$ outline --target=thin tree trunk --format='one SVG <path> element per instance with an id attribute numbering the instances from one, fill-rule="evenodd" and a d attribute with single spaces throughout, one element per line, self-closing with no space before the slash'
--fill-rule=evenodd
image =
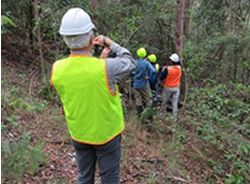
<path id="1" fill-rule="evenodd" d="M 233 56 L 234 62 L 234 76 L 233 74 L 234 78 L 233 76 L 233 82 L 237 82 L 238 68 L 239 57 L 236 56 L 239 56 L 238 41 L 239 40 L 235 39 L 234 44 L 234 51 L 233 49 L 234 53 L 233 51 L 234 55 L 234 58 Z"/>
<path id="2" fill-rule="evenodd" d="M 184 14 L 185 0 L 177 0 L 177 19 L 176 36 L 176 52 L 179 56 L 181 61 L 182 61 L 181 52 L 183 44 L 183 35 L 184 19 Z"/>
<path id="3" fill-rule="evenodd" d="M 232 0 L 230 0 L 230 11 L 228 12 L 230 12 L 227 17 L 227 36 L 231 31 L 231 18 L 232 6 L 232 2 L 233 4 Z"/>
<path id="4" fill-rule="evenodd" d="M 45 84 L 46 80 L 45 79 L 45 66 L 43 54 L 42 41 L 41 30 L 40 23 L 38 23 L 36 32 L 37 34 L 37 43 L 39 51 L 40 62 L 41 70 L 41 80 L 42 84 Z M 39 17 L 38 0 L 35 0 L 33 1 L 34 5 L 34 15 L 36 21 L 37 19 L 38 21 Z"/>
<path id="5" fill-rule="evenodd" d="M 191 19 L 191 14 L 193 2 L 193 0 L 186 0 L 185 9 L 187 10 L 185 15 L 184 24 L 184 35 L 187 37 L 185 38 L 189 38 L 190 33 Z"/>
<path id="6" fill-rule="evenodd" d="M 183 44 L 183 38 L 184 20 L 184 16 L 185 0 L 177 0 L 177 15 L 176 32 L 176 52 L 179 56 L 180 57 L 180 61 L 183 67 L 181 52 Z M 187 97 L 188 86 L 187 79 L 185 73 L 183 73 L 181 80 L 181 92 L 180 99 L 179 101 L 183 102 L 182 106 L 185 102 Z"/>
<path id="7" fill-rule="evenodd" d="M 29 4 L 28 8 L 29 6 L 27 13 L 27 27 L 28 31 L 27 35 L 28 43 L 28 53 L 31 55 L 33 51 L 34 45 L 34 41 L 33 26 L 34 28 L 33 19 L 34 15 L 33 10 L 33 5 L 32 0 L 29 0 Z"/>
<path id="8" fill-rule="evenodd" d="M 226 54 L 223 59 L 223 63 L 222 65 L 220 78 L 220 82 L 223 82 L 225 78 L 226 69 L 228 64 L 228 58 L 226 56 L 228 55 Z M 231 35 L 231 18 L 232 8 L 233 2 L 234 1 L 230 0 L 230 9 L 229 13 L 227 17 L 227 35 L 228 37 L 230 33 Z M 225 50 L 227 51 L 227 50 L 231 48 L 229 48 L 226 46 Z"/>
<path id="9" fill-rule="evenodd" d="M 95 14 L 97 7 L 97 2 L 96 1 L 98 0 L 91 0 L 91 9 L 93 13 L 94 13 L 92 17 L 91 17 L 93 22 L 95 23 L 96 19 L 96 15 Z"/>
<path id="10" fill-rule="evenodd" d="M 245 84 L 245 68 L 243 66 L 242 73 L 242 81 L 241 81 L 244 86 Z"/>

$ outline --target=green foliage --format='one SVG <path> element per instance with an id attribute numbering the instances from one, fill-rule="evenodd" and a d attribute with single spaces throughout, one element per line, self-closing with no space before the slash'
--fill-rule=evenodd
<path id="1" fill-rule="evenodd" d="M 36 42 L 37 37 L 36 32 L 39 26 L 42 32 L 43 44 L 46 49 L 45 59 L 50 71 L 51 62 L 55 60 L 58 56 L 69 52 L 58 32 L 62 16 L 69 8 L 78 6 L 82 8 L 92 16 L 94 22 L 100 33 L 107 35 L 122 45 L 128 48 L 136 58 L 135 51 L 141 46 L 145 47 L 149 53 L 156 53 L 160 65 L 165 65 L 167 56 L 175 52 L 176 4 L 175 0 L 166 1 L 162 0 L 153 1 L 147 0 L 125 1 L 91 1 L 69 0 L 43 1 L 38 4 L 39 17 L 34 19 L 33 5 L 31 1 L 22 0 L 18 1 L 4 1 L 2 5 L 2 12 L 5 14 L 3 18 L 2 24 L 15 22 L 19 30 L 20 37 L 27 36 L 24 40 L 31 40 L 25 44 L 30 43 L 34 50 L 38 50 Z M 190 8 L 186 7 L 184 23 L 184 28 L 191 31 L 184 32 L 183 57 L 184 65 L 187 65 L 187 70 L 191 77 L 192 81 L 209 78 L 216 80 L 229 80 L 246 84 L 249 71 L 249 61 L 250 40 L 248 18 L 249 17 L 248 4 L 247 0 L 241 0 L 237 3 L 233 3 L 232 11 L 228 2 L 224 1 L 205 1 L 197 0 L 192 3 Z M 24 45 L 18 38 L 16 44 Z M 219 74 L 223 71 L 223 77 Z M 229 23 L 228 21 L 229 16 L 231 18 Z M 95 8 L 91 6 L 95 3 Z M 103 11 L 104 9 L 109 11 Z"/>
<path id="2" fill-rule="evenodd" d="M 34 103 L 32 106 L 31 105 L 29 109 L 32 111 L 36 111 L 43 112 L 46 107 L 48 104 L 49 103 L 45 100 L 41 100 L 43 101 L 35 102 Z"/>
<path id="3" fill-rule="evenodd" d="M 225 183 L 228 184 L 240 184 L 244 183 L 244 179 L 242 175 L 241 174 L 235 175 L 227 174 L 227 178 L 225 179 Z"/>
<path id="4" fill-rule="evenodd" d="M 250 147 L 247 140 L 243 137 L 248 137 L 250 134 L 249 128 L 250 124 L 249 123 L 250 105 L 242 95 L 243 94 L 249 94 L 249 89 L 241 84 L 237 85 L 232 85 L 232 88 L 223 84 L 218 84 L 214 81 L 208 79 L 206 88 L 192 88 L 190 92 L 188 105 L 189 111 L 195 114 L 194 124 L 195 124 L 197 130 L 197 134 L 208 144 L 216 149 L 220 156 L 218 160 L 211 158 L 208 160 L 208 164 L 216 173 L 219 177 L 224 177 L 226 183 L 249 183 L 249 159 Z M 237 91 L 241 89 L 241 94 Z"/>
<path id="5" fill-rule="evenodd" d="M 16 27 L 16 25 L 11 19 L 4 15 L 1 15 L 1 26 L 4 26 L 9 24 L 10 25 L 13 27 Z"/>
<path id="6" fill-rule="evenodd" d="M 178 144 L 178 150 L 188 145 L 190 135 L 179 127 L 190 123 L 195 125 L 194 133 L 206 146 L 209 159 L 203 160 L 215 173 L 206 179 L 210 183 L 216 183 L 216 177 L 222 178 L 224 183 L 249 183 L 249 145 L 245 138 L 250 136 L 249 97 L 250 92 L 249 81 L 250 63 L 249 65 L 250 51 L 249 1 L 243 0 L 233 2 L 231 9 L 228 1 L 196 0 L 189 9 L 185 9 L 184 40 L 182 53 L 185 73 L 188 77 L 191 88 L 188 94 L 188 100 L 185 109 L 185 118 L 189 121 L 178 124 L 170 129 L 173 136 L 171 144 Z M 96 8 L 91 7 L 92 1 L 68 0 L 40 1 L 38 6 L 39 18 L 34 18 L 34 9 L 32 1 L 20 0 L 21 1 L 5 0 L 2 4 L 2 12 L 1 21 L 2 33 L 6 33 L 11 40 L 11 44 L 26 50 L 32 49 L 32 55 L 23 52 L 24 61 L 36 65 L 38 60 L 32 58 L 38 58 L 37 30 L 39 26 L 42 34 L 42 46 L 44 54 L 47 81 L 48 81 L 52 62 L 70 53 L 58 32 L 62 16 L 69 8 L 78 6 L 82 8 L 92 16 L 94 23 L 98 29 L 100 34 L 105 34 L 130 50 L 136 58 L 135 51 L 141 46 L 145 47 L 149 53 L 156 53 L 160 65 L 165 65 L 168 56 L 175 51 L 176 0 L 158 0 L 154 1 L 146 0 L 137 0 L 117 1 L 105 0 L 95 1 Z M 2 81 L 1 105 L 2 111 L 2 123 L 1 128 L 5 137 L 14 128 L 19 128 L 18 123 L 24 119 L 25 113 L 44 113 L 48 105 L 48 101 L 54 100 L 50 89 L 46 86 L 39 87 L 38 93 L 34 88 L 36 97 L 32 98 L 22 91 L 18 84 Z M 16 173 L 8 173 L 10 178 L 18 178 L 25 172 L 20 165 L 26 165 L 28 173 L 35 173 L 37 164 L 31 164 L 27 162 L 27 158 L 31 158 L 32 163 L 36 163 L 35 153 L 31 153 L 29 138 L 24 136 L 20 143 L 15 140 L 3 140 L 2 151 L 5 159 L 6 154 L 21 149 L 23 158 L 17 157 L 23 163 L 14 167 Z M 149 119 L 155 121 L 155 111 L 146 110 L 142 115 L 142 120 Z M 176 164 L 170 169 L 177 170 L 180 164 Z M 34 145 L 33 149 L 38 151 L 41 147 Z M 149 182 L 153 183 L 158 181 L 150 178 Z M 16 31 L 14 35 L 11 31 L 14 26 Z M 124 105 L 126 96 L 122 95 Z M 130 108 L 126 106 L 126 114 Z M 22 147 L 28 148 L 26 153 Z M 17 53 L 12 50 L 7 49 L 12 53 Z M 185 29 L 190 29 L 189 34 Z M 156 127 L 160 124 L 152 124 Z M 7 164 L 4 158 L 3 164 Z M 168 122 L 171 118 L 163 121 Z M 169 148 L 165 147 L 164 152 Z M 219 155 L 213 155 L 211 152 Z"/>
<path id="7" fill-rule="evenodd" d="M 6 133 L 8 130 L 9 126 L 13 126 L 17 127 L 18 125 L 17 121 L 15 121 L 21 118 L 20 116 L 9 116 L 11 117 L 7 117 L 6 120 L 8 123 L 7 124 L 3 124 L 2 122 L 1 126 L 1 130 L 2 130 Z"/>
<path id="8" fill-rule="evenodd" d="M 96 12 L 93 12 L 96 17 L 96 25 L 98 28 L 100 33 L 107 35 L 122 45 L 126 47 L 136 56 L 135 51 L 140 47 L 145 47 L 148 53 L 155 53 L 160 63 L 164 62 L 166 55 L 170 54 L 174 46 L 174 42 L 169 40 L 172 40 L 174 36 L 173 29 L 170 25 L 174 25 L 173 20 L 176 16 L 172 10 L 175 6 L 175 1 L 172 0 L 167 2 L 162 0 L 154 1 L 146 0 L 139 0 L 135 1 L 112 1 L 102 4 L 102 6 L 97 6 Z M 107 9 L 110 11 L 103 11 L 103 9 Z M 116 17 L 115 19 L 111 19 L 110 17 Z"/>
<path id="9" fill-rule="evenodd" d="M 242 0 L 236 3 L 232 3 L 232 10 L 230 10 L 230 6 L 228 2 L 224 1 L 202 1 L 198 0 L 192 4 L 191 18 L 192 22 L 191 26 L 192 32 L 188 40 L 184 41 L 183 51 L 182 52 L 184 60 L 187 65 L 189 73 L 188 73 L 193 81 L 210 78 L 217 81 L 228 81 L 239 82 L 247 84 L 248 79 L 249 71 L 248 62 L 247 61 L 250 56 L 248 51 L 250 48 L 249 26 L 247 16 L 249 16 L 248 5 L 249 7 L 248 1 Z"/>
<path id="10" fill-rule="evenodd" d="M 9 24 L 10 26 L 15 28 L 16 26 L 16 24 L 8 17 L 4 15 L 1 15 L 1 34 L 5 34 L 3 33 L 7 32 L 8 26 Z"/>
<path id="11" fill-rule="evenodd" d="M 181 143 L 185 143 L 186 141 L 185 135 L 184 134 L 180 134 L 179 136 L 179 140 Z"/>
<path id="12" fill-rule="evenodd" d="M 30 137 L 29 133 L 24 132 L 21 138 L 17 140 L 15 139 L 8 140 L 4 140 L 2 143 L 1 153 L 2 159 L 2 179 L 7 179 L 13 182 L 16 181 L 22 181 L 24 173 L 28 173 L 32 175 L 38 172 L 40 169 L 41 164 L 45 164 L 46 162 L 46 157 L 42 151 L 43 146 L 43 142 L 37 143 L 33 146 L 30 146 Z"/>
<path id="13" fill-rule="evenodd" d="M 16 114 L 19 112 L 30 111 L 35 111 L 40 112 L 44 111 L 44 110 L 48 104 L 48 101 L 46 100 L 42 100 L 34 98 L 34 99 L 28 98 L 30 97 L 26 95 L 25 92 L 22 91 L 21 92 L 19 87 L 14 87 L 8 91 L 3 91 L 6 90 L 9 86 L 10 84 L 6 82 L 2 81 L 2 86 L 1 101 L 2 109 L 4 109 L 5 110 L 3 114 L 2 115 L 6 116 L 6 120 L 10 122 L 14 119 L 21 118 L 18 116 L 13 116 L 11 112 L 11 111 L 15 110 Z"/>
<path id="14" fill-rule="evenodd" d="M 154 117 L 155 114 L 156 116 L 156 110 L 152 107 L 146 107 L 141 114 L 141 120 L 146 120 L 146 119 L 150 120 L 151 118 L 151 121 Z"/>

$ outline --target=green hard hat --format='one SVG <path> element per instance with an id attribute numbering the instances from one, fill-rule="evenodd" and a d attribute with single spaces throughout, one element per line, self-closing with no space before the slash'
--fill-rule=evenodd
<path id="1" fill-rule="evenodd" d="M 146 50 L 144 49 L 146 48 L 141 48 L 137 50 L 137 54 L 139 57 L 140 58 L 145 58 L 147 54 Z"/>
<path id="2" fill-rule="evenodd" d="M 155 54 L 152 54 L 148 56 L 149 61 L 153 63 L 155 63 L 157 59 L 157 58 Z"/>

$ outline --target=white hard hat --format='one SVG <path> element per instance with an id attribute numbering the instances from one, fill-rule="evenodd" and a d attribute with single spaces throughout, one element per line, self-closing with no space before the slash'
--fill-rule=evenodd
<path id="1" fill-rule="evenodd" d="M 175 53 L 173 54 L 169 57 L 172 61 L 177 63 L 178 61 L 179 63 L 179 56 Z"/>
<path id="2" fill-rule="evenodd" d="M 92 22 L 90 17 L 85 11 L 80 8 L 71 8 L 65 13 L 62 19 L 59 32 L 62 35 L 76 35 L 85 34 L 89 32 L 96 27 L 94 25 Z"/>

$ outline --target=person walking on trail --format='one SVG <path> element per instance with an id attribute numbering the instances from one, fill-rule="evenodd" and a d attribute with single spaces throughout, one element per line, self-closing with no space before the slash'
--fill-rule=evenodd
<path id="1" fill-rule="evenodd" d="M 175 53 L 169 57 L 170 64 L 171 65 L 167 67 L 165 66 L 162 70 L 162 71 L 160 75 L 160 80 L 164 80 L 165 78 L 164 85 L 162 95 L 161 114 L 164 118 L 166 116 L 166 112 L 167 104 L 169 100 L 172 102 L 172 112 L 174 117 L 174 121 L 176 121 L 177 110 L 178 106 L 178 101 L 180 93 L 180 81 L 182 73 L 181 70 L 181 64 L 179 58 L 179 56 Z"/>
<path id="2" fill-rule="evenodd" d="M 62 19 L 59 32 L 63 37 L 64 41 L 71 51 L 69 57 L 57 61 L 53 64 L 50 82 L 54 87 L 58 93 L 63 105 L 66 120 L 71 139 L 71 142 L 75 149 L 78 168 L 77 184 L 94 184 L 95 168 L 97 162 L 99 166 L 101 180 L 102 184 L 120 184 L 120 178 L 121 139 L 121 134 L 124 129 L 124 119 L 117 83 L 120 79 L 124 77 L 132 70 L 136 67 L 136 63 L 131 53 L 126 49 L 122 47 L 106 36 L 100 35 L 95 38 L 93 36 L 93 31 L 95 27 L 89 15 L 82 8 L 72 8 L 65 13 Z M 116 53 L 117 57 L 115 58 L 100 59 L 92 56 L 91 52 L 95 44 L 108 47 L 111 51 Z M 107 56 L 107 49 L 105 49 L 106 54 L 103 58 Z"/>
<path id="3" fill-rule="evenodd" d="M 152 92 L 152 97 L 153 101 L 152 106 L 155 107 L 157 106 L 158 98 L 158 79 L 159 65 L 157 62 L 156 64 L 157 58 L 155 54 L 152 54 L 148 56 L 147 59 L 148 60 L 150 61 L 151 65 L 155 68 L 156 72 L 154 73 L 150 72 L 149 74 L 149 78 L 150 88 Z"/>
<path id="4" fill-rule="evenodd" d="M 137 50 L 137 54 L 139 58 L 136 60 L 137 64 L 137 66 L 134 72 L 133 85 L 134 90 L 135 88 L 135 95 L 136 103 L 137 115 L 140 116 L 143 111 L 145 107 L 150 107 L 152 103 L 152 97 L 150 88 L 149 83 L 149 72 L 153 73 L 152 74 L 156 73 L 156 71 L 155 69 L 145 58 L 147 54 L 145 48 L 141 48 Z"/>

